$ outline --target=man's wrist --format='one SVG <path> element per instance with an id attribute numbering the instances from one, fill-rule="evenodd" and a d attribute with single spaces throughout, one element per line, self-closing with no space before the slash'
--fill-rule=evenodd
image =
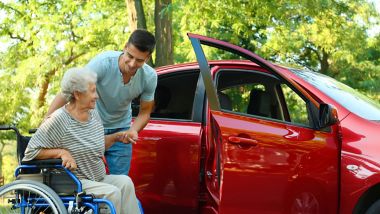
<path id="1" fill-rule="evenodd" d="M 132 131 L 136 131 L 134 132 L 139 133 L 140 130 L 137 128 L 132 126 L 129 130 Z"/>

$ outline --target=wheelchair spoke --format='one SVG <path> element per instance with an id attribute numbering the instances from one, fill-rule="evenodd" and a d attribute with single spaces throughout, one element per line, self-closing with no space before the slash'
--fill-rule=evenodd
<path id="1" fill-rule="evenodd" d="M 30 195 L 32 193 L 28 192 L 28 205 L 30 202 L 29 203 Z M 32 214 L 32 208 L 27 209 L 30 210 L 26 213 L 31 214 Z"/>
<path id="2" fill-rule="evenodd" d="M 2 204 L 0 200 L 0 213 L 7 213 L 44 214 L 48 214 L 55 213 L 53 214 L 67 213 L 67 211 L 58 195 L 50 188 L 44 184 L 33 181 L 27 180 L 18 180 L 0 188 L 0 197 L 2 200 Z"/>

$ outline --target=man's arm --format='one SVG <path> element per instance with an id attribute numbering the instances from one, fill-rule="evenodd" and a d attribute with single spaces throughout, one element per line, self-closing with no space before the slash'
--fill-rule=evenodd
<path id="1" fill-rule="evenodd" d="M 139 132 L 146 126 L 150 119 L 150 115 L 153 109 L 154 105 L 154 101 L 153 100 L 151 101 L 140 101 L 140 106 L 139 113 L 132 125 L 131 129 L 135 130 L 138 132 Z"/>
<path id="2" fill-rule="evenodd" d="M 49 108 L 47 113 L 46 114 L 44 120 L 49 116 L 56 110 L 65 105 L 67 102 L 60 92 L 59 95 L 58 93 L 52 102 Z"/>
<path id="3" fill-rule="evenodd" d="M 135 119 L 130 129 L 124 132 L 124 136 L 121 136 L 121 141 L 126 142 L 136 143 L 136 141 L 138 138 L 138 132 L 139 132 L 146 126 L 150 119 L 150 115 L 153 109 L 154 105 L 154 101 L 150 101 L 140 101 L 140 107 L 138 116 Z"/>

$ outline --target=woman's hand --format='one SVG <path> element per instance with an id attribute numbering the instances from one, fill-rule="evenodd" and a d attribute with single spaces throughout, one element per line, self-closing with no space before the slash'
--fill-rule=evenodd
<path id="1" fill-rule="evenodd" d="M 63 166 L 68 169 L 72 171 L 76 170 L 77 169 L 77 165 L 74 159 L 68 151 L 64 149 L 63 148 L 60 156 L 60 157 L 62 160 L 62 166 Z"/>

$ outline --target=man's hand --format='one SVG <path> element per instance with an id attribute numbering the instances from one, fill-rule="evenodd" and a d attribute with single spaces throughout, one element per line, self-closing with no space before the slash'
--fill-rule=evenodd
<path id="1" fill-rule="evenodd" d="M 105 136 L 105 148 L 106 150 L 110 147 L 116 142 L 121 142 L 127 144 L 131 143 L 136 144 L 136 142 L 138 139 L 138 132 L 132 128 L 128 130 L 123 132 L 117 132 L 112 134 L 106 135 Z"/>
<path id="2" fill-rule="evenodd" d="M 77 165 L 74 159 L 68 151 L 64 149 L 63 148 L 60 156 L 62 160 L 62 166 L 63 166 L 68 169 L 72 171 L 76 170 L 77 169 Z"/>
<path id="3" fill-rule="evenodd" d="M 136 142 L 138 139 L 138 132 L 132 128 L 124 132 L 121 132 L 119 136 L 119 140 L 124 143 L 131 143 L 136 144 Z"/>

